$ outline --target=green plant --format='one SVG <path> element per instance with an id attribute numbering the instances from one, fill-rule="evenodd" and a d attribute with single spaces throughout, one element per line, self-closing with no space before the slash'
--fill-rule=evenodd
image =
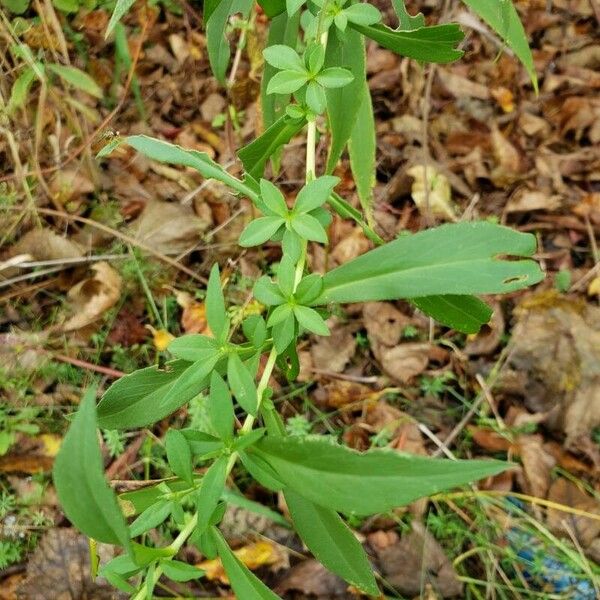
<path id="1" fill-rule="evenodd" d="M 495 461 L 438 461 L 380 449 L 358 454 L 324 436 L 298 435 L 299 420 L 285 427 L 273 403 L 269 381 L 276 366 L 290 382 L 298 375 L 297 339 L 306 332 L 328 336 L 326 320 L 338 304 L 404 298 L 442 323 L 463 332 L 476 332 L 492 312 L 476 295 L 511 292 L 539 282 L 543 276 L 537 264 L 528 258 L 535 252 L 535 238 L 489 222 L 446 225 L 384 243 L 371 227 L 371 199 L 375 162 L 375 130 L 365 71 L 365 38 L 416 60 L 444 63 L 461 57 L 457 45 L 464 36 L 455 23 L 426 27 L 422 17 L 409 17 L 401 0 L 393 0 L 402 26 L 398 31 L 380 24 L 380 14 L 371 4 L 332 0 L 259 0 L 259 4 L 272 19 L 262 84 L 265 133 L 238 152 L 245 171 L 242 179 L 235 178 L 205 154 L 142 135 L 114 139 L 99 154 L 106 157 L 118 144 L 126 144 L 154 161 L 195 168 L 206 178 L 214 178 L 251 202 L 262 215 L 248 223 L 239 240 L 244 247 L 259 246 L 269 241 L 281 244 L 282 257 L 273 274 L 260 277 L 253 287 L 254 296 L 266 309 L 266 318 L 255 313 L 242 320 L 240 332 L 231 322 L 217 264 L 212 268 L 205 296 L 206 316 L 212 335 L 185 335 L 172 341 L 168 349 L 174 359 L 161 366 L 142 369 L 120 379 L 107 390 L 96 410 L 94 389 L 88 391 L 57 456 L 53 476 L 63 508 L 74 525 L 96 540 L 122 546 L 126 552 L 101 568 L 106 578 L 137 600 L 148 599 L 162 574 L 178 582 L 201 577 L 203 572 L 174 558 L 188 540 L 198 546 L 206 557 L 220 557 L 236 595 L 243 600 L 278 598 L 238 560 L 217 528 L 228 502 L 226 483 L 237 461 L 265 488 L 283 492 L 296 531 L 321 563 L 372 597 L 380 593 L 366 554 L 340 515 L 358 517 L 388 511 L 413 500 L 502 471 L 508 465 Z M 163 442 L 173 479 L 122 496 L 135 520 L 128 526 L 115 495 L 105 480 L 96 427 L 119 430 L 148 426 L 162 419 L 202 393 L 207 393 L 206 414 L 213 433 L 193 427 L 169 429 Z M 331 210 L 358 223 L 378 247 L 322 276 L 307 270 L 308 242 L 326 243 Z M 205 0 L 204 10 L 209 56 L 214 73 L 223 83 L 231 55 L 225 34 L 230 16 L 239 12 L 248 19 L 253 0 Z M 269 160 L 276 167 L 280 148 L 306 127 L 306 182 L 291 208 L 279 189 L 263 177 Z M 514 7 L 506 0 L 467 1 L 507 42 L 534 76 L 530 54 Z M 334 191 L 339 179 L 331 175 L 346 146 L 365 216 Z M 167 547 L 153 547 L 135 540 L 171 518 L 180 531 Z M 330 150 L 324 174 L 318 177 L 315 153 L 318 120 L 326 112 Z M 109 26 L 110 32 L 131 4 L 131 0 L 119 0 Z M 207 467 L 202 477 L 194 470 L 199 461 Z"/>

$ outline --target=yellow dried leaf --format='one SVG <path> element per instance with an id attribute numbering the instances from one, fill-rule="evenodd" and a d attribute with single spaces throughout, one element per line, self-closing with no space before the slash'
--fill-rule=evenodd
<path id="1" fill-rule="evenodd" d="M 430 165 L 416 165 L 407 171 L 407 174 L 414 179 L 411 192 L 412 197 L 420 212 L 424 214 L 429 210 L 430 214 L 441 219 L 451 221 L 456 221 L 457 217 L 452 204 L 450 183 L 447 178 L 434 167 Z"/>
<path id="2" fill-rule="evenodd" d="M 266 541 L 260 541 L 240 548 L 234 551 L 235 556 L 250 570 L 255 570 L 263 566 L 280 564 L 283 558 L 281 549 L 273 543 Z M 201 562 L 195 565 L 204 571 L 207 578 L 212 581 L 217 580 L 224 584 L 230 583 L 224 570 L 220 559 L 214 559 Z"/>
<path id="3" fill-rule="evenodd" d="M 600 295 L 600 277 L 595 277 L 590 283 L 588 287 L 587 293 L 591 296 L 596 295 Z"/>
<path id="4" fill-rule="evenodd" d="M 515 109 L 514 95 L 510 90 L 504 87 L 500 87 L 492 90 L 491 93 L 502 109 L 506 113 L 512 113 Z"/>
<path id="5" fill-rule="evenodd" d="M 59 449 L 62 442 L 62 437 L 56 434 L 42 434 L 38 436 L 43 445 L 43 455 L 50 457 L 55 457 Z"/>

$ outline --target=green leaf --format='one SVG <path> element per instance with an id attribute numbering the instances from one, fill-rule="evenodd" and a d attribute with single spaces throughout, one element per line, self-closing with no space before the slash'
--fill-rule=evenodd
<path id="1" fill-rule="evenodd" d="M 327 336 L 330 335 L 330 331 L 322 317 L 313 309 L 305 306 L 298 305 L 293 308 L 293 312 L 298 322 L 302 327 L 310 332 L 323 336 Z"/>
<path id="2" fill-rule="evenodd" d="M 365 88 L 366 72 L 366 65 L 364 37 L 350 28 L 343 36 L 337 35 L 330 35 L 328 41 L 325 66 L 330 67 L 342 66 L 348 69 L 354 77 L 351 83 L 341 88 L 330 88 L 326 90 L 327 104 L 327 113 L 331 135 L 331 140 L 326 168 L 326 173 L 332 173 L 352 133 L 359 110 Z"/>
<path id="3" fill-rule="evenodd" d="M 296 332 L 296 325 L 295 318 L 291 312 L 284 321 L 274 326 L 272 330 L 272 334 L 275 348 L 278 354 L 283 353 L 294 339 Z"/>
<path id="4" fill-rule="evenodd" d="M 351 168 L 360 202 L 369 222 L 372 222 L 372 191 L 375 183 L 376 171 L 376 141 L 375 122 L 370 92 L 365 81 L 365 87 L 357 116 L 348 144 Z"/>
<path id="5" fill-rule="evenodd" d="M 194 486 L 192 464 L 192 457 L 191 450 L 186 438 L 179 430 L 169 429 L 165 439 L 165 445 L 168 462 L 170 467 L 174 474 L 182 479 L 191 486 Z"/>
<path id="6" fill-rule="evenodd" d="M 95 400 L 96 390 L 94 386 L 86 392 L 75 417 L 62 443 L 53 467 L 53 479 L 61 506 L 69 520 L 88 537 L 101 542 L 124 546 L 128 551 L 130 548 L 129 531 L 118 505 L 117 498 L 105 479 L 102 454 L 98 443 Z"/>
<path id="7" fill-rule="evenodd" d="M 233 430 L 235 417 L 232 397 L 229 388 L 222 377 L 214 370 L 211 375 L 210 393 L 208 400 L 208 412 L 211 424 L 219 437 L 224 440 L 231 440 L 233 436 Z"/>
<path id="8" fill-rule="evenodd" d="M 226 36 L 226 31 L 229 19 L 233 15 L 239 12 L 246 18 L 252 6 L 253 0 L 221 0 L 215 4 L 206 20 L 205 25 L 207 40 L 207 46 L 211 68 L 218 81 L 223 84 L 225 83 L 225 78 L 230 56 L 230 49 L 229 42 Z"/>
<path id="9" fill-rule="evenodd" d="M 22 14 L 28 9 L 29 5 L 29 0 L 0 0 L 0 6 L 4 6 L 7 10 L 15 14 Z"/>
<path id="10" fill-rule="evenodd" d="M 80 4 L 78 0 L 52 0 L 52 4 L 59 10 L 68 13 L 74 13 L 78 11 L 80 7 Z"/>
<path id="11" fill-rule="evenodd" d="M 292 307 L 288 304 L 285 304 L 278 306 L 273 310 L 269 316 L 267 323 L 268 327 L 272 327 L 279 324 L 287 319 L 292 313 Z"/>
<path id="12" fill-rule="evenodd" d="M 320 84 L 315 81 L 310 81 L 307 86 L 305 95 L 306 103 L 310 109 L 312 111 L 316 114 L 320 114 L 326 109 L 326 97 L 324 89 Z"/>
<path id="13" fill-rule="evenodd" d="M 193 454 L 198 457 L 203 458 L 205 455 L 220 452 L 223 447 L 223 442 L 214 436 L 198 430 L 188 429 L 182 429 L 181 431 L 189 443 Z"/>
<path id="14" fill-rule="evenodd" d="M 190 564 L 172 559 L 173 560 L 164 560 L 160 562 L 161 569 L 166 576 L 173 581 L 180 582 L 185 582 L 200 578 L 204 575 L 204 571 Z"/>
<path id="15" fill-rule="evenodd" d="M 379 10 L 373 5 L 365 3 L 359 3 L 348 6 L 343 12 L 343 13 L 348 22 L 355 23 L 361 25 L 372 25 L 381 21 L 382 16 Z"/>
<path id="16" fill-rule="evenodd" d="M 305 185 L 299 192 L 294 205 L 294 212 L 299 213 L 304 213 L 309 212 L 323 205 L 328 199 L 332 192 L 334 187 L 339 183 L 340 178 L 331 176 L 322 176 Z"/>
<path id="17" fill-rule="evenodd" d="M 77 68 L 72 66 L 66 66 L 53 63 L 49 63 L 45 65 L 48 70 L 53 72 L 69 84 L 97 98 L 103 98 L 103 91 L 91 76 Z"/>
<path id="18" fill-rule="evenodd" d="M 271 18 L 281 14 L 286 10 L 286 4 L 285 0 L 258 0 L 258 4 L 262 7 L 266 15 Z"/>
<path id="19" fill-rule="evenodd" d="M 107 27 L 104 38 L 107 39 L 113 31 L 117 23 L 118 23 L 134 4 L 135 0 L 117 0 L 116 4 Z"/>
<path id="20" fill-rule="evenodd" d="M 279 70 L 289 70 L 301 72 L 305 72 L 305 68 L 301 58 L 295 50 L 289 46 L 280 44 L 266 47 L 263 51 L 263 55 L 266 62 Z"/>
<path id="21" fill-rule="evenodd" d="M 129 527 L 131 538 L 136 537 L 144 533 L 149 530 L 154 528 L 161 524 L 171 513 L 172 507 L 170 501 L 162 500 L 145 509 L 131 524 Z"/>
<path id="22" fill-rule="evenodd" d="M 331 67 L 324 69 L 317 75 L 316 79 L 319 84 L 325 88 L 340 88 L 346 86 L 354 80 L 354 75 L 347 69 L 339 67 Z"/>
<path id="23" fill-rule="evenodd" d="M 176 338 L 169 343 L 168 350 L 176 357 L 187 361 L 194 362 L 206 358 L 215 353 L 218 345 L 215 339 L 204 335 L 196 334 L 188 334 L 183 336 Z"/>
<path id="24" fill-rule="evenodd" d="M 278 216 L 268 216 L 264 217 L 260 217 L 251 221 L 244 229 L 239 239 L 239 245 L 243 247 L 248 247 L 261 245 L 272 237 L 279 229 L 284 224 L 284 220 Z"/>
<path id="25" fill-rule="evenodd" d="M 464 35 L 457 24 L 446 24 L 426 27 L 410 31 L 398 31 L 383 25 L 376 25 L 366 26 L 350 23 L 349 26 L 369 38 L 375 41 L 381 46 L 401 55 L 425 62 L 442 63 L 453 62 L 462 56 L 463 52 L 456 49 L 457 45 L 463 39 Z"/>
<path id="26" fill-rule="evenodd" d="M 339 512 L 366 515 L 380 513 L 408 504 L 418 498 L 444 491 L 501 472 L 507 468 L 509 464 L 493 460 L 475 460 L 453 461 L 427 458 L 386 449 L 361 453 L 320 438 L 271 437 L 267 435 L 248 451 L 249 457 L 262 459 L 276 473 L 276 477 L 287 487 L 313 502 Z"/>
<path id="27" fill-rule="evenodd" d="M 224 297 L 221 285 L 220 274 L 218 264 L 214 264 L 210 273 L 205 301 L 207 322 L 212 332 L 216 338 L 221 339 L 226 338 L 229 327 Z"/>
<path id="28" fill-rule="evenodd" d="M 299 31 L 300 13 L 296 13 L 293 17 L 289 17 L 285 12 L 285 1 L 281 0 L 280 6 L 281 10 L 277 15 L 270 23 L 267 46 L 282 44 L 295 48 L 297 44 Z M 284 112 L 289 103 L 289 95 L 267 95 L 266 91 L 271 78 L 274 76 L 277 70 L 266 63 L 261 80 L 261 103 L 263 123 L 264 127 L 268 129 Z M 279 161 L 280 151 L 277 151 L 273 158 L 276 168 Z"/>
<path id="29" fill-rule="evenodd" d="M 362 229 L 366 237 L 377 245 L 381 245 L 385 243 L 383 239 L 363 220 L 361 213 L 335 192 L 328 198 L 328 203 L 335 212 L 343 218 L 353 219 Z"/>
<path id="30" fill-rule="evenodd" d="M 304 239 L 311 241 L 319 242 L 325 244 L 328 242 L 327 234 L 322 226 L 317 219 L 309 214 L 300 214 L 295 216 L 291 222 L 291 226 L 294 231 Z"/>
<path id="31" fill-rule="evenodd" d="M 305 2 L 305 0 L 286 0 L 286 7 L 287 13 L 291 16 L 293 16 Z"/>
<path id="32" fill-rule="evenodd" d="M 31 67 L 26 67 L 14 82 L 11 90 L 11 94 L 6 109 L 7 115 L 12 115 L 19 108 L 24 108 L 26 104 L 28 95 L 32 85 L 36 78 L 36 71 Z"/>
<path id="33" fill-rule="evenodd" d="M 406 8 L 404 0 L 392 0 L 393 7 L 399 20 L 399 30 L 408 30 L 408 31 L 425 27 L 425 18 L 423 14 L 419 13 L 414 17 L 409 14 Z"/>
<path id="34" fill-rule="evenodd" d="M 277 269 L 277 282 L 284 297 L 288 298 L 293 294 L 295 279 L 295 264 L 289 256 L 284 255 L 281 259 Z"/>
<path id="35" fill-rule="evenodd" d="M 202 480 L 201 486 L 196 497 L 196 505 L 198 513 L 198 529 L 201 533 L 205 531 L 221 497 L 224 489 L 227 476 L 227 465 L 229 460 L 229 456 L 221 456 L 214 462 L 206 472 Z"/>
<path id="36" fill-rule="evenodd" d="M 492 309 L 484 302 L 473 296 L 441 295 L 437 296 L 429 296 L 411 299 L 411 303 L 423 312 L 442 324 L 464 333 L 477 333 L 483 325 L 488 322 L 492 314 Z"/>
<path id="37" fill-rule="evenodd" d="M 283 483 L 277 479 L 277 475 L 269 464 L 267 463 L 261 458 L 259 456 L 242 451 L 239 454 L 244 466 L 253 478 L 257 480 L 260 484 L 269 489 L 277 491 L 281 491 L 285 487 Z"/>
<path id="38" fill-rule="evenodd" d="M 295 92 L 305 85 L 308 79 L 307 73 L 305 72 L 287 70 L 285 71 L 280 71 L 271 78 L 267 87 L 267 94 L 272 94 L 276 93 L 281 94 L 289 94 Z"/>
<path id="39" fill-rule="evenodd" d="M 256 388 L 253 376 L 241 360 L 237 353 L 233 353 L 229 355 L 227 367 L 227 376 L 229 385 L 238 402 L 243 409 L 248 413 L 255 416 L 257 409 L 257 397 Z"/>
<path id="40" fill-rule="evenodd" d="M 267 306 L 276 306 L 282 304 L 285 300 L 278 286 L 270 280 L 268 276 L 262 275 L 257 281 L 253 289 L 253 294 L 258 301 Z"/>
<path id="41" fill-rule="evenodd" d="M 370 596 L 378 596 L 379 592 L 372 568 L 362 546 L 355 536 L 335 511 L 313 503 L 302 496 L 291 490 L 285 490 L 284 494 L 286 502 L 296 530 L 303 541 L 318 561 L 328 569 L 341 577 Z"/>
<path id="42" fill-rule="evenodd" d="M 217 547 L 218 553 L 234 592 L 237 598 L 245 600 L 282 600 L 274 593 L 251 572 L 232 552 L 219 530 L 215 526 L 211 530 L 213 540 Z"/>
<path id="43" fill-rule="evenodd" d="M 194 168 L 205 178 L 217 180 L 246 196 L 255 203 L 259 196 L 247 185 L 228 173 L 205 153 L 194 150 L 188 150 L 168 142 L 143 135 L 135 135 L 123 138 L 122 142 L 127 144 L 148 158 L 159 162 Z"/>
<path id="44" fill-rule="evenodd" d="M 323 277 L 317 273 L 312 273 L 303 278 L 299 283 L 296 290 L 295 296 L 298 302 L 300 302 L 305 305 L 309 305 L 321 294 L 323 287 Z"/>
<path id="45" fill-rule="evenodd" d="M 282 250 L 284 254 L 288 256 L 294 263 L 298 262 L 302 253 L 302 241 L 296 232 L 286 228 L 282 238 Z"/>
<path id="46" fill-rule="evenodd" d="M 261 178 L 260 187 L 261 198 L 267 208 L 275 215 L 286 217 L 288 213 L 287 205 L 284 197 L 282 193 L 274 184 L 267 180 Z"/>
<path id="47" fill-rule="evenodd" d="M 306 122 L 304 119 L 290 119 L 287 115 L 283 115 L 270 126 L 265 132 L 243 148 L 238 152 L 238 156 L 242 162 L 245 170 L 254 178 L 258 179 L 262 177 L 268 160 L 295 136 L 302 130 Z"/>
<path id="48" fill-rule="evenodd" d="M 259 428 L 257 429 L 253 429 L 252 431 L 238 435 L 231 446 L 232 450 L 237 451 L 241 451 L 256 443 L 256 441 L 265 435 L 266 431 L 264 428 Z"/>
<path id="49" fill-rule="evenodd" d="M 159 407 L 169 407 L 168 415 L 184 403 L 205 389 L 208 383 L 208 378 L 211 372 L 221 357 L 220 352 L 216 351 L 213 355 L 199 360 L 190 365 L 173 381 L 169 385 L 165 386 L 164 393 L 159 401 Z M 174 405 L 176 408 L 171 410 Z"/>
<path id="50" fill-rule="evenodd" d="M 251 315 L 242 322 L 242 329 L 246 338 L 250 341 L 255 348 L 261 348 L 267 339 L 267 333 L 265 321 L 263 317 L 259 315 Z"/>
<path id="51" fill-rule="evenodd" d="M 526 69 L 536 92 L 538 92 L 538 81 L 534 63 L 527 37 L 520 19 L 512 0 L 462 0 L 466 5 L 489 25 L 506 43 L 512 49 Z"/>
<path id="52" fill-rule="evenodd" d="M 394 241 L 366 253 L 327 273 L 324 279 L 324 293 L 315 303 L 338 302 L 342 303 L 405 298 L 409 299 L 434 295 L 449 295 L 504 293 L 512 292 L 537 283 L 543 279 L 543 274 L 536 262 L 529 260 L 503 260 L 498 256 L 532 256 L 536 248 L 535 236 L 518 232 L 509 228 L 487 222 L 463 223 L 444 225 L 412 235 L 404 235 Z"/>

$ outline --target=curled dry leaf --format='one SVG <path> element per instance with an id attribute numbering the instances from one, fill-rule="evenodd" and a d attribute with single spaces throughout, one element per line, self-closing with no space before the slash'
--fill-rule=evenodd
<path id="1" fill-rule="evenodd" d="M 308 559 L 299 563 L 291 568 L 277 586 L 276 590 L 278 594 L 285 594 L 291 592 L 299 592 L 304 595 L 319 600 L 329 600 L 333 598 L 347 598 L 347 584 L 340 578 L 326 569 L 323 565 L 316 560 L 312 559 Z"/>
<path id="2" fill-rule="evenodd" d="M 380 550 L 376 552 L 384 579 L 402 594 L 409 595 L 419 594 L 423 588 L 427 584 L 444 598 L 449 598 L 462 595 L 463 586 L 446 555 L 436 540 L 426 530 L 421 523 L 414 521 L 411 532 L 402 536 L 398 543 Z"/>
<path id="3" fill-rule="evenodd" d="M 542 436 L 538 435 L 522 435 L 517 439 L 518 451 L 523 466 L 524 486 L 526 492 L 531 495 L 536 497 L 545 498 L 549 489 L 551 473 L 556 464 L 555 459 L 543 448 L 544 442 Z"/>
<path id="4" fill-rule="evenodd" d="M 464 351 L 467 355 L 475 356 L 492 354 L 499 345 L 505 332 L 505 322 L 501 306 L 497 302 L 493 304 L 494 311 L 490 322 L 486 325 L 476 334 L 469 336 Z"/>
<path id="5" fill-rule="evenodd" d="M 92 580 L 88 539 L 73 529 L 50 529 L 44 536 L 27 565 L 27 578 L 17 587 L 16 600 L 89 600 L 122 600 L 127 596 L 116 590 L 102 579 Z M 112 558 L 112 548 L 101 543 L 97 549 L 102 562 L 106 562 Z"/>
<path id="6" fill-rule="evenodd" d="M 151 201 L 146 206 L 142 213 L 134 223 L 133 228 L 137 239 L 161 253 L 168 255 L 176 255 L 188 250 L 199 242 L 202 234 L 207 228 L 207 223 L 196 216 L 191 208 L 174 203 Z"/>
<path id="7" fill-rule="evenodd" d="M 600 425 L 600 308 L 580 299 L 571 299 L 551 290 L 532 295 L 523 300 L 516 311 L 517 322 L 513 330 L 514 348 L 510 358 L 510 365 L 525 376 L 526 382 L 522 391 L 526 405 L 531 411 L 550 413 L 545 423 L 555 430 L 561 431 L 566 435 L 565 446 L 575 448 L 585 442 L 593 428 Z"/>
<path id="8" fill-rule="evenodd" d="M 434 216 L 447 221 L 456 221 L 457 219 L 455 210 L 452 204 L 452 194 L 450 184 L 446 176 L 439 172 L 432 165 L 415 165 L 407 171 L 408 175 L 414 178 L 411 193 L 413 199 L 421 214 L 426 215 L 428 213 Z"/>
<path id="9" fill-rule="evenodd" d="M 327 337 L 321 337 L 311 346 L 310 350 L 313 366 L 315 369 L 337 373 L 341 373 L 352 358 L 356 350 L 356 341 L 351 327 L 342 325 L 338 325 L 331 330 L 331 335 Z"/>
<path id="10" fill-rule="evenodd" d="M 565 537 L 574 535 L 583 547 L 589 546 L 600 534 L 600 520 L 579 515 L 570 514 L 550 507 L 547 512 L 547 522 L 552 531 Z M 590 514 L 600 516 L 600 502 L 585 492 L 573 482 L 563 478 L 558 478 L 553 482 L 548 495 L 548 500 L 561 505 L 571 507 Z"/>
<path id="11" fill-rule="evenodd" d="M 277 570 L 288 565 L 288 557 L 281 546 L 267 540 L 263 540 L 242 547 L 234 551 L 235 556 L 250 570 L 255 570 L 264 566 L 270 566 L 272 569 Z M 220 559 L 201 561 L 196 566 L 205 571 L 206 578 L 212 581 L 218 581 L 224 584 L 230 584 Z"/>
<path id="12" fill-rule="evenodd" d="M 507 213 L 520 212 L 527 212 L 537 210 L 541 210 L 554 211 L 561 207 L 561 196 L 536 190 L 519 190 L 508 202 L 505 209 Z"/>
<path id="13" fill-rule="evenodd" d="M 64 323 L 62 327 L 63 331 L 73 331 L 89 325 L 98 319 L 118 302 L 121 294 L 122 280 L 118 272 L 106 262 L 103 261 L 93 265 L 94 276 L 81 281 L 69 291 L 68 295 L 74 315 Z"/>
<path id="14" fill-rule="evenodd" d="M 28 231 L 25 235 L 18 240 L 11 249 L 10 254 L 12 256 L 24 254 L 29 255 L 34 260 L 40 261 L 62 259 L 77 258 L 83 256 L 84 252 L 81 246 L 68 238 L 60 235 L 49 229 L 40 228 Z"/>
<path id="15" fill-rule="evenodd" d="M 496 167 L 490 172 L 490 177 L 495 186 L 501 188 L 518 180 L 522 175 L 525 169 L 521 155 L 517 149 L 501 132 L 495 125 L 492 129 L 491 139 L 494 155 L 496 162 Z"/>
<path id="16" fill-rule="evenodd" d="M 332 258 L 336 261 L 337 264 L 342 264 L 351 260 L 364 253 L 370 249 L 371 245 L 360 228 L 356 227 L 352 229 L 351 233 L 343 238 L 335 247 L 331 253 Z"/>

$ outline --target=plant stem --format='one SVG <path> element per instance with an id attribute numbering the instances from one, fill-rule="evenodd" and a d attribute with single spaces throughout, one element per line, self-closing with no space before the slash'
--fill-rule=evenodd
<path id="1" fill-rule="evenodd" d="M 172 556 L 163 558 L 162 560 L 169 560 L 175 556 L 189 537 L 193 532 L 198 522 L 198 515 L 196 512 L 187 524 L 180 532 L 173 542 L 168 546 L 173 552 Z M 131 600 L 145 600 L 147 597 L 145 584 L 136 594 Z M 162 570 L 159 564 L 157 565 L 153 577 L 155 585 L 162 574 Z"/>
<path id="2" fill-rule="evenodd" d="M 306 149 L 306 182 L 312 181 L 316 176 L 316 119 L 314 118 L 308 121 Z"/>

